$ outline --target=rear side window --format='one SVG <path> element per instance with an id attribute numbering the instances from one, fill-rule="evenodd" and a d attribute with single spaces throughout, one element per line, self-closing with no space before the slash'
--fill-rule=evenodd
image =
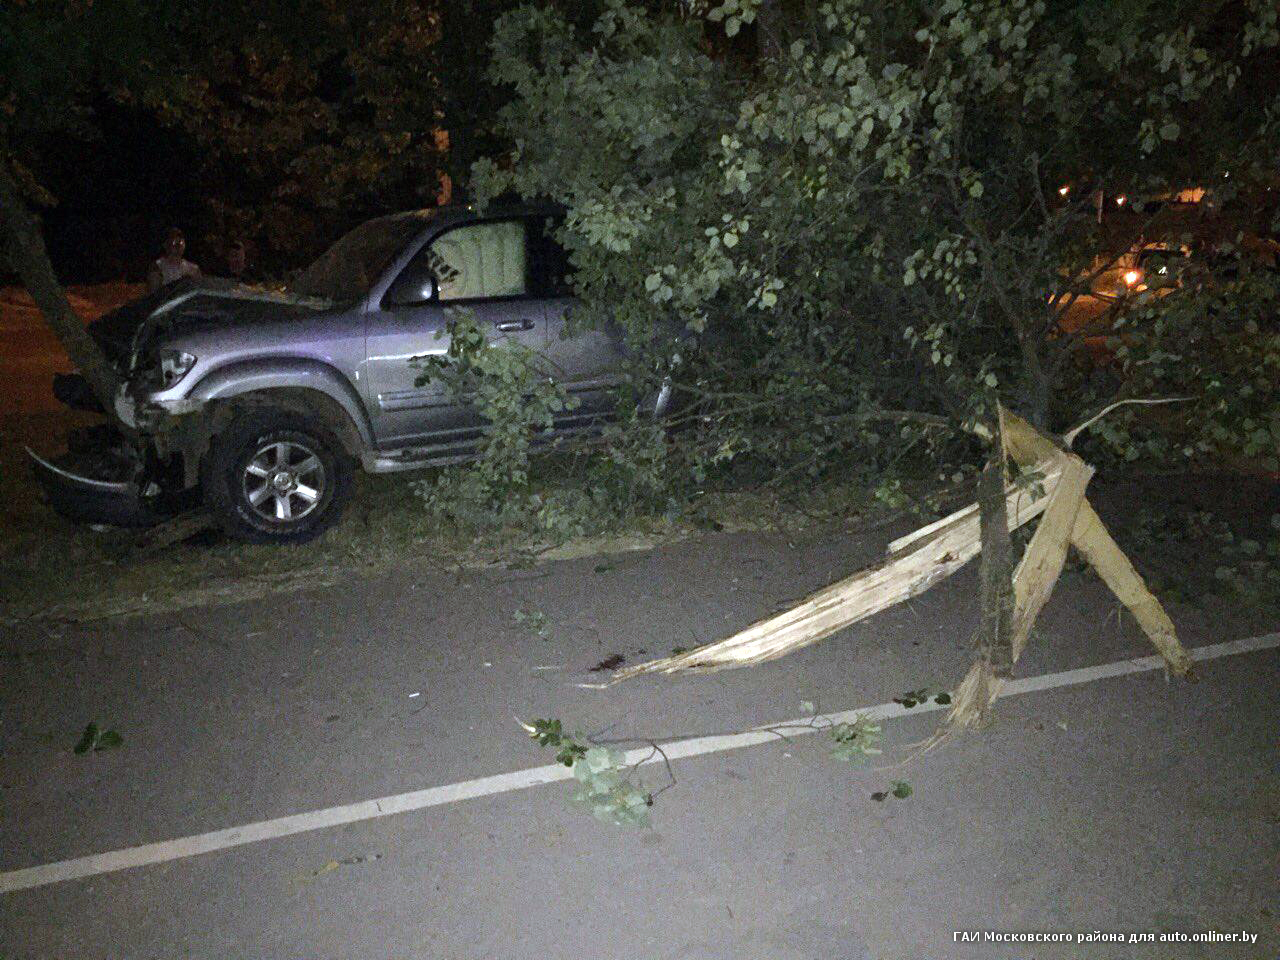
<path id="1" fill-rule="evenodd" d="M 538 216 L 529 221 L 529 256 L 531 265 L 530 280 L 535 295 L 546 297 L 566 297 L 572 295 L 571 268 L 567 252 L 555 239 L 554 233 L 562 224 L 562 219 Z"/>

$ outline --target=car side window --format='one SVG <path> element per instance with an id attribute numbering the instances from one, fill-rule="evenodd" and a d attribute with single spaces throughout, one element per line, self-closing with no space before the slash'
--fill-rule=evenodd
<path id="1" fill-rule="evenodd" d="M 437 297 L 440 302 L 469 299 L 519 296 L 528 293 L 525 233 L 524 221 L 514 220 L 472 224 L 453 229 L 432 241 L 426 253 L 428 263 L 436 279 Z"/>
<path id="2" fill-rule="evenodd" d="M 383 301 L 386 306 L 408 306 L 425 303 L 513 297 L 529 294 L 529 274 L 526 244 L 526 224 L 522 219 L 467 224 L 451 229 L 432 240 L 404 269 L 390 287 Z"/>

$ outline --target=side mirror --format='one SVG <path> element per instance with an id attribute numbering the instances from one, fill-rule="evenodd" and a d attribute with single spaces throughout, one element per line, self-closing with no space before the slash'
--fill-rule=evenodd
<path id="1" fill-rule="evenodd" d="M 411 264 L 395 280 L 383 298 L 384 306 L 403 306 L 420 305 L 434 300 L 437 294 L 438 285 L 434 274 L 427 269 Z"/>

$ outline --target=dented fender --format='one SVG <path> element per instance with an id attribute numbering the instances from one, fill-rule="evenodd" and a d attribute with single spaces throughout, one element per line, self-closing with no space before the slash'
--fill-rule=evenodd
<path id="1" fill-rule="evenodd" d="M 362 400 L 344 376 L 332 367 L 316 359 L 270 357 L 231 364 L 212 370 L 189 390 L 184 401 L 168 401 L 183 408 L 169 410 L 175 415 L 192 412 L 213 401 L 230 399 L 243 394 L 282 389 L 311 389 L 326 395 L 336 403 L 349 418 L 364 446 L 370 449 L 374 444 L 372 428 Z"/>

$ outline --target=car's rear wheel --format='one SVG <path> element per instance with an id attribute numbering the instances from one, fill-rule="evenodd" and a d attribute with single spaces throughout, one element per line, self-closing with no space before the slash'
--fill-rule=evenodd
<path id="1" fill-rule="evenodd" d="M 328 431 L 295 413 L 260 407 L 240 415 L 214 439 L 206 465 L 204 481 L 206 501 L 230 536 L 249 542 L 282 544 L 301 543 L 314 538 L 337 521 L 351 490 L 352 465 L 336 438 Z"/>

